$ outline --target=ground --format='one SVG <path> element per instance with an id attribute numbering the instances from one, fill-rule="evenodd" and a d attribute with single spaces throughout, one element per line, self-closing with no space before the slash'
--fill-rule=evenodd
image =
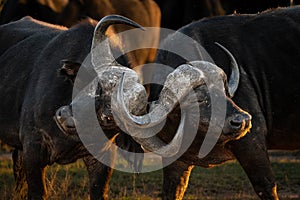
<path id="1" fill-rule="evenodd" d="M 232 161 L 222 165 L 209 169 L 197 167 L 193 170 L 188 188 L 184 199 L 217 200 L 226 200 L 241 199 L 245 200 L 258 199 L 253 190 L 244 172 L 236 161 Z M 64 166 L 58 165 L 54 165 L 47 168 L 47 185 L 50 200 L 64 199 L 73 200 L 77 200 L 88 199 L 88 184 L 87 173 L 81 160 L 73 164 Z M 117 200 L 121 199 L 124 200 L 139 199 L 148 200 L 160 199 L 162 180 L 162 170 L 143 174 L 135 174 L 125 173 L 118 171 L 114 171 L 110 187 L 110 199 Z M 286 154 L 286 153 L 275 152 L 271 158 L 272 162 L 272 166 L 278 183 L 278 192 L 281 199 L 290 200 L 300 200 L 300 159 L 299 152 Z M 1 155 L 0 164 L 0 200 L 18 199 L 14 191 L 14 183 L 12 171 L 12 162 L 9 154 Z"/>

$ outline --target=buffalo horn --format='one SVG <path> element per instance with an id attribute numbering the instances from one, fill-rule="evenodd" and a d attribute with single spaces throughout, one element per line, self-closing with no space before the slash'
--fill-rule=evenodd
<path id="1" fill-rule="evenodd" d="M 168 144 L 165 143 L 156 136 L 151 137 L 147 138 L 133 137 L 135 141 L 142 145 L 145 149 L 149 151 L 165 157 L 171 157 L 175 155 L 180 149 L 183 137 L 183 135 L 186 117 L 186 112 L 183 112 L 181 118 L 180 124 L 174 137 L 170 143 Z"/>
<path id="2" fill-rule="evenodd" d="M 113 63 L 115 59 L 111 51 L 109 43 L 107 39 L 106 32 L 109 27 L 110 26 L 116 24 L 123 24 L 127 25 L 144 30 L 140 25 L 133 21 L 125 17 L 117 15 L 108 15 L 100 20 L 95 29 L 94 32 L 91 49 L 92 63 L 96 68 L 102 67 L 104 65 L 109 65 Z"/>
<path id="3" fill-rule="evenodd" d="M 230 51 L 225 48 L 225 47 L 220 44 L 216 42 L 214 43 L 221 48 L 229 57 L 231 62 L 231 72 L 232 70 L 228 83 L 228 92 L 230 97 L 232 98 L 234 95 L 237 89 L 239 84 L 240 74 L 238 65 L 234 57 L 230 52 Z"/>

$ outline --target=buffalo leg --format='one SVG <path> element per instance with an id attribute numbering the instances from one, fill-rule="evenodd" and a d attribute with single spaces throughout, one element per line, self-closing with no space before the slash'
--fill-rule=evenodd
<path id="1" fill-rule="evenodd" d="M 185 192 L 188 185 L 189 177 L 191 172 L 193 168 L 194 167 L 190 165 L 181 161 L 176 161 L 171 164 L 163 168 L 163 188 L 162 199 L 170 200 L 173 199 L 179 200 L 183 198 Z"/>
<path id="2" fill-rule="evenodd" d="M 25 168 L 24 166 L 22 152 L 17 149 L 16 148 L 13 152 L 13 169 L 16 185 L 15 189 L 17 194 L 19 195 L 20 199 L 26 199 L 27 197 L 27 191 L 28 191 L 26 179 Z"/>
<path id="3" fill-rule="evenodd" d="M 45 176 L 45 166 L 43 163 L 43 151 L 41 147 L 41 142 L 28 142 L 24 143 L 26 144 L 23 148 L 23 160 L 25 168 L 27 181 L 28 185 L 28 199 L 31 200 L 38 200 L 45 199 L 46 197 Z"/>
<path id="4" fill-rule="evenodd" d="M 112 175 L 113 169 L 110 167 L 103 164 L 93 157 L 91 156 L 87 156 L 83 159 L 87 168 L 89 177 L 90 193 L 90 200 L 108 199 L 109 182 Z"/>
<path id="5" fill-rule="evenodd" d="M 276 190 L 276 184 L 274 175 L 271 169 L 271 165 L 269 159 L 265 143 L 262 134 L 260 138 L 254 133 L 248 133 L 245 137 L 237 141 L 231 142 L 231 147 L 234 154 L 243 168 L 251 182 L 253 187 L 255 191 L 261 199 L 266 200 L 277 200 L 278 198 Z"/>
<path id="6" fill-rule="evenodd" d="M 238 93 L 236 94 L 243 98 L 237 98 L 235 102 L 243 109 L 250 112 L 252 116 L 252 127 L 250 132 L 245 136 L 239 140 L 233 141 L 229 143 L 232 151 L 246 173 L 251 182 L 254 189 L 257 194 L 261 199 L 274 200 L 278 199 L 276 188 L 276 184 L 274 175 L 272 171 L 267 150 L 266 140 L 266 136 L 268 133 L 267 124 L 271 125 L 271 122 L 266 121 L 265 114 L 261 112 L 261 108 L 256 105 L 262 105 L 258 100 L 263 95 L 255 95 L 261 92 L 256 90 L 252 87 L 249 87 L 249 83 L 252 82 L 250 78 L 244 72 L 240 84 Z M 251 101 L 245 101 L 244 97 L 251 97 Z"/>

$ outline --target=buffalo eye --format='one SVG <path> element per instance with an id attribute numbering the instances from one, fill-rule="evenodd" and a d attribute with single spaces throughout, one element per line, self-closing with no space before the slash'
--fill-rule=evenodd
<path id="1" fill-rule="evenodd" d="M 63 60 L 61 61 L 63 65 L 62 66 L 58 71 L 58 72 L 60 76 L 64 76 L 66 78 L 70 80 L 74 83 L 76 77 L 79 69 L 81 65 L 80 63 L 68 60 Z"/>

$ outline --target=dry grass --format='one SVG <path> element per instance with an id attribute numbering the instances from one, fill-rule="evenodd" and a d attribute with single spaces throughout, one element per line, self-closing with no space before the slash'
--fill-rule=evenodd
<path id="1" fill-rule="evenodd" d="M 192 173 L 189 186 L 184 199 L 201 199 L 205 200 L 212 199 L 218 200 L 243 199 L 257 199 L 257 198 L 245 174 L 237 162 L 229 162 L 229 163 L 209 169 L 196 167 Z M 48 199 L 53 200 L 61 199 L 76 200 L 88 199 L 88 184 L 87 173 L 81 160 L 73 164 L 64 166 L 58 165 L 54 165 L 47 168 L 47 177 Z M 160 199 L 160 195 L 162 182 L 162 170 L 138 175 L 116 171 L 114 172 L 110 186 L 110 199 L 120 200 L 143 199 L 148 200 Z M 279 194 L 282 199 L 300 199 L 300 162 L 290 162 L 286 159 L 283 161 L 277 161 L 272 163 L 273 167 L 278 183 Z M 8 159 L 0 160 L 0 200 L 17 199 L 14 189 L 14 183 L 12 171 L 12 162 Z"/>

